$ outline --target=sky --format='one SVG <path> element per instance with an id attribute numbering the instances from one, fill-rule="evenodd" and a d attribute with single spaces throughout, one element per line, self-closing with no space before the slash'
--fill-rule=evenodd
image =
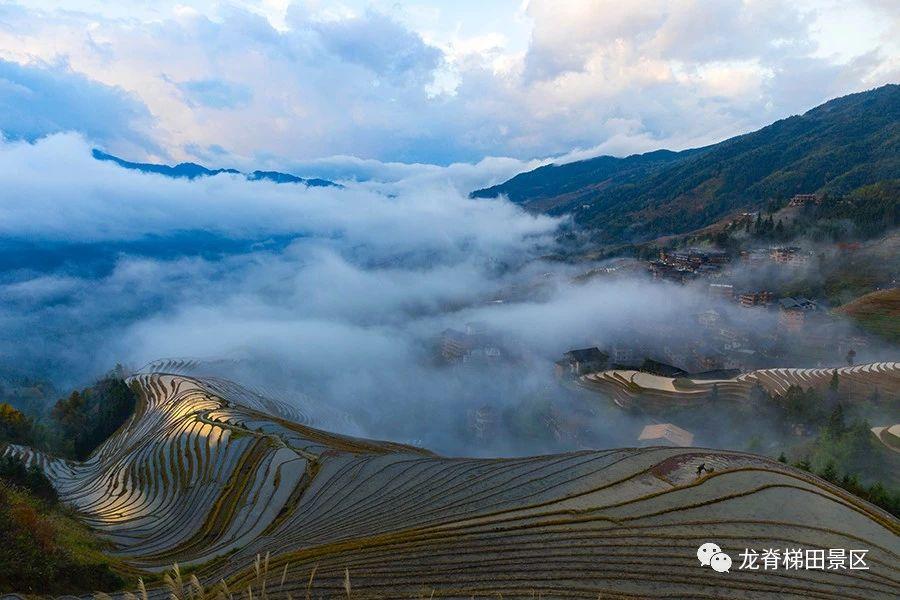
<path id="1" fill-rule="evenodd" d="M 74 130 L 94 145 L 130 159 L 169 162 L 190 160 L 213 166 L 283 169 L 300 174 L 353 178 L 394 177 L 408 165 L 480 164 L 497 178 L 551 157 L 570 159 L 602 154 L 624 155 L 663 147 L 677 149 L 715 142 L 806 110 L 830 98 L 900 80 L 900 4 L 884 0 L 824 1 L 728 0 L 566 1 L 524 0 L 434 2 L 265 0 L 180 2 L 142 0 L 130 2 L 20 0 L 0 3 L 0 128 L 7 139 L 33 141 L 50 134 Z"/>

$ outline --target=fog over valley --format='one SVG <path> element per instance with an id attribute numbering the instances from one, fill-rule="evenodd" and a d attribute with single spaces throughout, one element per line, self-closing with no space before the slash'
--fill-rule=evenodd
<path id="1" fill-rule="evenodd" d="M 577 265 L 556 259 L 567 219 L 531 215 L 503 199 L 471 199 L 451 183 L 362 185 L 349 182 L 345 188 L 315 188 L 249 180 L 226 174 L 186 181 L 128 170 L 91 158 L 89 144 L 74 134 L 52 136 L 34 143 L 8 142 L 2 146 L 0 168 L 9 193 L 3 196 L 2 243 L 16 250 L 3 266 L 0 323 L 6 332 L 0 349 L 12 372 L 52 382 L 59 390 L 85 385 L 119 362 L 132 370 L 161 358 L 200 360 L 207 369 L 299 404 L 318 424 L 341 432 L 414 443 L 448 454 L 489 452 L 519 455 L 575 447 L 587 442 L 528 434 L 528 427 L 544 428 L 539 415 L 575 404 L 596 434 L 593 443 L 611 447 L 633 443 L 641 420 L 582 399 L 555 379 L 553 362 L 569 349 L 588 346 L 638 348 L 631 361 L 664 356 L 664 348 L 686 345 L 698 329 L 696 315 L 714 305 L 743 331 L 769 332 L 779 326 L 772 315 L 747 313 L 734 304 L 712 300 L 704 287 L 652 282 L 637 262 L 627 259 Z M 507 422 L 514 414 L 537 422 L 517 432 L 498 426 L 480 446 L 471 444 L 472 419 L 479 410 L 490 420 Z M 461 363 L 441 350 L 454 335 L 469 336 L 481 346 Z M 870 359 L 881 355 L 877 348 L 868 349 Z"/>

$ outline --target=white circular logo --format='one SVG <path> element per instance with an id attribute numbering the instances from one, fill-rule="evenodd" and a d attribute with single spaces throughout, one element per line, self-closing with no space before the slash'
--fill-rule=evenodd
<path id="1" fill-rule="evenodd" d="M 702 566 L 709 566 L 711 558 L 715 555 L 722 552 L 721 548 L 715 543 L 708 542 L 701 545 L 697 551 L 697 557 Z"/>
<path id="2" fill-rule="evenodd" d="M 729 555 L 728 555 L 723 552 L 719 552 L 712 557 L 710 561 L 710 566 L 716 571 L 720 573 L 729 572 L 732 565 L 732 560 Z"/>

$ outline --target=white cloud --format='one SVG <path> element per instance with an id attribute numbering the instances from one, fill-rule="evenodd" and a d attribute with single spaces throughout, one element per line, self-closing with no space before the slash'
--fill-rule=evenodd
<path id="1" fill-rule="evenodd" d="M 501 202 L 470 200 L 450 184 L 421 176 L 413 187 L 395 186 L 390 196 L 355 185 L 348 189 L 283 185 L 226 174 L 191 181 L 130 171 L 91 157 L 89 144 L 73 134 L 59 134 L 38 141 L 0 144 L 0 177 L 4 182 L 4 194 L 0 200 L 0 237 L 68 241 L 120 241 L 193 229 L 236 239 L 263 239 L 268 236 L 288 234 L 335 240 L 336 245 L 347 239 L 369 246 L 372 253 L 424 249 L 451 257 L 475 249 L 502 252 L 523 237 L 550 232 L 556 223 L 548 217 L 527 215 L 513 205 Z"/>
<path id="2" fill-rule="evenodd" d="M 120 88 L 101 84 L 73 71 L 65 64 L 48 65 L 40 63 L 25 65 L 0 59 L 0 133 L 10 139 L 23 139 L 31 141 L 59 131 L 76 131 L 100 143 L 118 143 L 122 147 L 143 152 L 153 151 L 156 147 L 151 137 L 152 125 L 149 111 L 136 95 L 128 93 Z"/>
<path id="3" fill-rule="evenodd" d="M 65 385 L 81 385 L 120 361 L 136 366 L 161 357 L 248 358 L 253 383 L 290 386 L 290 399 L 305 393 L 317 402 L 313 416 L 348 412 L 359 420 L 317 421 L 326 429 L 423 444 L 441 452 L 471 453 L 464 444 L 465 410 L 485 406 L 514 410 L 533 401 L 557 407 L 572 398 L 553 379 L 552 361 L 569 348 L 629 342 L 653 348 L 698 331 L 687 316 L 709 307 L 707 290 L 648 282 L 639 273 L 575 283 L 571 277 L 585 268 L 539 258 L 554 249 L 559 220 L 533 216 L 502 200 L 471 200 L 455 188 L 463 180 L 508 168 L 508 159 L 491 159 L 502 165 L 394 166 L 391 184 L 370 182 L 341 189 L 283 185 L 226 175 L 189 181 L 136 172 L 90 158 L 90 146 L 76 134 L 60 134 L 34 142 L 0 143 L 0 326 L 0 353 L 6 366 Z M 434 338 L 447 327 L 462 328 L 471 321 L 488 324 L 491 342 L 502 346 L 509 361 L 495 366 L 441 366 Z M 774 314 L 751 315 L 738 305 L 722 301 L 721 313 L 757 334 L 774 325 Z M 610 447 L 631 443 L 635 433 L 605 419 L 629 419 L 613 410 L 595 423 Z M 530 436 L 489 452 L 530 453 L 562 448 L 541 446 Z M 222 375 L 239 380 L 245 375 L 238 364 Z M 619 123 L 626 133 L 634 124 Z"/>
<path id="4" fill-rule="evenodd" d="M 99 3 L 82 3 L 83 12 L 55 10 L 45 2 L 0 8 L 0 57 L 19 62 L 64 60 L 73 71 L 139 98 L 156 120 L 154 139 L 174 160 L 213 158 L 240 166 L 276 168 L 342 156 L 393 163 L 433 163 L 476 162 L 487 155 L 529 159 L 604 148 L 620 153 L 713 142 L 804 110 L 831 97 L 892 81 L 900 70 L 892 5 L 875 0 L 844 3 L 797 3 L 775 0 L 654 0 L 647 2 L 557 2 L 534 0 L 519 8 L 517 4 L 395 5 L 387 2 L 293 3 L 277 0 L 261 2 L 158 4 L 140 7 L 131 17 Z M 853 32 L 864 24 L 872 25 L 862 37 Z M 631 123 L 626 134 L 618 124 Z"/>

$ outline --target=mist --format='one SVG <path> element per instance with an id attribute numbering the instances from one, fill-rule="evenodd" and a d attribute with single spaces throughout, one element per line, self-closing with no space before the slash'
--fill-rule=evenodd
<path id="1" fill-rule="evenodd" d="M 583 442 L 530 433 L 527 423 L 514 432 L 500 426 L 473 446 L 470 425 L 473 413 L 496 414 L 497 421 L 528 420 L 530 413 L 572 407 L 585 413 L 597 435 L 591 443 L 609 447 L 633 445 L 639 421 L 634 417 L 567 389 L 553 377 L 553 361 L 571 348 L 628 344 L 646 348 L 648 356 L 661 356 L 663 347 L 697 335 L 696 314 L 713 304 L 704 289 L 653 282 L 633 265 L 618 266 L 586 280 L 575 277 L 595 265 L 572 266 L 544 259 L 558 250 L 555 234 L 565 220 L 530 215 L 505 200 L 469 199 L 463 190 L 432 177 L 339 189 L 277 184 L 225 175 L 189 181 L 124 170 L 90 158 L 90 146 L 76 135 L 57 135 L 32 143 L 6 143 L 0 146 L 0 175 L 5 183 L 0 203 L 0 238 L 5 254 L 0 273 L 0 349 L 5 367 L 53 382 L 60 390 L 86 384 L 119 362 L 134 370 L 161 357 L 195 359 L 208 370 L 299 406 L 314 425 L 343 433 L 417 444 L 445 454 L 527 454 L 572 449 Z M 440 357 L 441 333 L 474 327 L 501 351 L 501 359 L 449 364 Z M 722 316 L 747 329 L 764 330 L 777 326 L 772 317 L 720 303 Z"/>

